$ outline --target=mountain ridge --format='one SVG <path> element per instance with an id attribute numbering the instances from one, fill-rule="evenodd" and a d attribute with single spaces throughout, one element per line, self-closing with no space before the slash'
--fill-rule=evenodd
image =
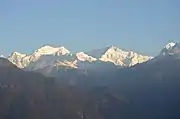
<path id="1" fill-rule="evenodd" d="M 89 52 L 81 52 L 71 53 L 68 49 L 63 46 L 57 46 L 43 45 L 43 46 L 34 51 L 30 54 L 19 53 L 17 52 L 12 53 L 12 55 L 8 57 L 9 62 L 10 61 L 18 67 L 25 70 L 34 71 L 39 71 L 43 69 L 43 68 L 48 69 L 45 71 L 52 72 L 53 75 L 55 70 L 57 73 L 60 70 L 58 69 L 62 70 L 68 68 L 78 68 L 86 70 L 93 69 L 95 69 L 91 67 L 96 67 L 95 64 L 98 67 L 105 67 L 100 65 L 105 65 L 109 66 L 108 61 L 109 62 L 113 64 L 110 65 L 111 67 L 114 63 L 115 66 L 127 67 L 130 67 L 136 64 L 144 62 L 149 60 L 153 58 L 149 56 L 145 56 L 132 51 L 124 50 L 121 49 L 115 46 L 108 46 L 100 49 L 96 49 Z M 42 73 L 46 75 L 47 72 Z M 100 62 L 104 62 L 105 63 L 100 63 Z M 99 63 L 96 62 L 98 61 Z"/>
<path id="2" fill-rule="evenodd" d="M 107 46 L 103 48 L 95 49 L 91 51 L 87 52 L 79 52 L 73 53 L 63 46 L 60 45 L 58 46 L 43 45 L 43 46 L 35 50 L 30 54 L 20 53 L 16 52 L 12 53 L 12 55 L 8 57 L 9 62 L 10 61 L 18 67 L 24 70 L 39 72 L 43 73 L 44 74 L 56 74 L 60 72 L 61 71 L 69 69 L 79 69 L 82 71 L 86 72 L 90 70 L 96 70 L 96 68 L 103 70 L 108 67 L 131 67 L 137 64 L 138 64 L 166 55 L 172 54 L 173 51 L 177 55 L 176 50 L 177 52 L 177 47 L 179 47 L 178 43 L 175 43 L 171 42 L 166 45 L 163 48 L 159 55 L 158 55 L 154 58 L 150 56 L 143 55 L 135 52 L 131 50 L 125 50 L 121 48 L 116 47 L 115 45 Z M 47 70 L 43 70 L 43 68 L 45 69 Z"/>
<path id="3" fill-rule="evenodd" d="M 180 97 L 180 86 L 179 88 L 180 81 L 179 79 L 180 61 L 175 54 L 171 55 L 167 54 L 164 56 L 158 57 L 158 56 L 146 62 L 129 67 L 123 68 L 117 68 L 113 63 L 97 60 L 91 63 L 87 61 L 84 62 L 75 60 L 78 63 L 86 63 L 92 67 L 93 71 L 84 72 L 84 70 L 78 69 L 69 70 L 66 66 L 62 69 L 66 69 L 69 71 L 59 72 L 60 67 L 56 65 L 65 65 L 69 63 L 68 61 L 64 60 L 64 62 L 57 60 L 67 56 L 66 55 L 62 56 L 46 55 L 41 56 L 39 60 L 29 65 L 34 65 L 38 68 L 37 64 L 41 66 L 45 62 L 45 66 L 40 69 L 41 73 L 49 74 L 53 75 L 57 75 L 57 78 L 49 78 L 37 73 L 24 71 L 16 67 L 12 68 L 8 66 L 10 65 L 0 66 L 0 71 L 1 75 L 0 80 L 0 88 L 2 92 L 0 96 L 0 102 L 2 106 L 0 108 L 0 118 L 11 119 L 11 118 L 26 119 L 39 119 L 40 117 L 46 119 L 52 118 L 56 119 L 60 118 L 65 119 L 77 119 L 84 118 L 93 119 L 118 119 L 122 118 L 127 119 L 137 118 L 146 119 L 156 119 L 157 117 L 160 119 L 167 119 L 171 118 L 175 119 L 179 119 L 180 115 L 178 114 L 180 107 L 179 103 Z M 2 64 L 8 64 L 16 66 L 6 59 L 2 59 Z M 73 56 L 68 55 L 70 59 Z M 92 66 L 93 63 L 96 66 Z"/>
<path id="4" fill-rule="evenodd" d="M 64 55 L 75 55 L 81 59 L 80 57 L 78 56 L 87 57 L 85 58 L 90 58 L 90 60 L 93 60 L 100 59 L 102 55 L 106 53 L 107 52 L 111 53 L 110 50 L 113 50 L 114 52 L 123 51 L 125 50 L 120 50 L 122 49 L 115 47 L 117 46 L 110 46 L 103 48 L 99 49 L 95 49 L 95 51 L 99 50 L 103 50 L 102 51 L 99 55 L 98 53 L 99 57 L 98 55 L 97 57 L 92 54 L 91 55 L 91 50 L 90 52 L 86 52 L 80 51 L 82 52 L 71 53 L 68 49 L 63 46 L 57 46 L 43 45 L 43 46 L 34 51 L 33 53 L 29 54 L 14 52 L 11 54 L 12 55 L 8 57 L 10 60 L 15 58 L 13 58 L 14 55 L 18 57 L 23 58 L 31 55 L 31 58 L 34 54 L 35 56 L 36 57 L 44 55 L 55 55 L 59 56 Z M 127 51 L 125 52 L 129 52 L 131 51 Z M 84 59 L 82 59 L 82 60 L 86 60 Z M 117 50 L 119 51 L 116 51 Z"/>

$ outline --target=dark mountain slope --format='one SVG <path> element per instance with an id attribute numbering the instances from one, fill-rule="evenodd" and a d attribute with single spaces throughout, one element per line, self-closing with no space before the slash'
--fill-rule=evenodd
<path id="1" fill-rule="evenodd" d="M 53 106 L 51 95 L 53 94 L 54 90 L 54 80 L 49 78 L 45 78 L 45 77 L 37 73 L 25 72 L 19 69 L 13 65 L 11 64 L 12 65 L 0 66 L 0 95 L 0 118 L 5 119 L 28 119 L 35 118 L 33 119 L 40 117 L 45 119 L 49 116 L 50 116 L 47 112 L 52 108 L 48 106 Z M 1 61 L 6 59 L 0 59 Z M 4 62 L 8 63 L 8 60 Z"/>
<path id="2" fill-rule="evenodd" d="M 83 88 L 87 85 L 86 90 L 82 90 L 82 84 L 77 83 L 77 85 L 67 84 L 69 83 L 62 83 L 67 79 L 60 79 L 56 80 L 51 78 L 48 78 L 36 73 L 22 71 L 15 66 L 4 59 L 0 59 L 4 61 L 9 64 L 7 65 L 0 66 L 0 107 L 0 119 L 108 119 L 106 115 L 105 115 L 110 109 L 115 110 L 117 114 L 123 110 L 125 110 L 120 106 L 126 104 L 126 101 L 118 98 L 108 90 L 100 90 L 98 95 L 95 93 L 100 89 L 95 87 L 91 82 L 89 87 L 85 82 Z M 111 105 L 116 105 L 116 103 L 118 108 L 111 107 Z M 109 115 L 115 114 L 112 111 Z M 81 77 L 81 78 L 82 81 L 85 77 Z M 116 115 L 119 117 L 123 115 Z"/>
<path id="3" fill-rule="evenodd" d="M 140 64 L 130 68 L 117 71 L 115 75 L 113 77 L 111 81 L 109 81 L 107 85 L 119 91 L 126 96 L 127 99 L 131 100 L 131 107 L 132 115 L 139 118 L 154 119 L 158 118 L 159 119 L 167 119 L 171 118 L 176 119 L 180 118 L 180 112 L 179 114 L 180 106 L 180 72 L 179 74 L 180 68 L 180 61 L 178 58 L 170 56 L 167 56 L 155 59 L 154 59 L 145 63 Z"/>
<path id="4" fill-rule="evenodd" d="M 67 72 L 58 79 L 48 78 L 36 73 L 28 72 L 23 71 L 11 64 L 5 65 L 0 65 L 0 118 L 5 119 L 71 119 L 141 119 L 179 119 L 180 117 L 180 66 L 180 59 L 176 56 L 170 56 L 166 56 L 158 57 L 149 61 L 130 68 L 113 68 L 100 73 L 94 72 L 89 72 L 88 75 L 83 75 L 76 73 L 76 71 Z M 3 58 L 3 62 L 7 62 Z"/>

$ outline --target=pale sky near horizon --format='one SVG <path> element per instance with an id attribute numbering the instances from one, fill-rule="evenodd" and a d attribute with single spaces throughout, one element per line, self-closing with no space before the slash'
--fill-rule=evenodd
<path id="1" fill-rule="evenodd" d="M 73 51 L 86 51 L 111 45 L 114 45 L 120 48 L 129 49 L 148 55 L 155 55 L 159 53 L 162 47 L 170 41 L 180 42 L 180 0 L 0 0 L 0 54 L 8 55 L 14 51 L 29 53 L 41 46 L 45 44 L 62 45 Z"/>

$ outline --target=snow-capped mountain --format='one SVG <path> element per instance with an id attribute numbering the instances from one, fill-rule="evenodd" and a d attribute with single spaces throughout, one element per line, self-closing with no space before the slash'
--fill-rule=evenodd
<path id="1" fill-rule="evenodd" d="M 94 69 L 95 65 L 99 65 L 96 67 L 101 67 L 101 65 L 113 66 L 108 64 L 110 63 L 118 66 L 129 67 L 135 65 L 135 64 L 144 62 L 149 60 L 153 57 L 146 56 L 130 51 L 126 51 L 118 48 L 114 46 L 104 48 L 91 51 L 92 52 L 83 53 L 85 52 L 79 52 L 72 54 L 69 50 L 62 46 L 58 47 L 55 47 L 46 45 L 36 50 L 31 54 L 24 54 L 16 52 L 12 53 L 12 55 L 8 57 L 9 61 L 10 61 L 18 67 L 25 70 L 36 71 L 40 72 L 45 71 L 49 73 L 56 71 L 60 69 L 75 68 L 84 69 L 82 70 L 90 69 Z M 101 63 L 96 63 L 98 62 L 103 62 Z"/>
<path id="2" fill-rule="evenodd" d="M 76 58 L 80 61 L 87 61 L 92 62 L 97 60 L 97 59 L 84 53 L 85 52 L 80 52 L 76 53 Z"/>
<path id="3" fill-rule="evenodd" d="M 128 51 L 120 49 L 114 46 L 109 46 L 111 47 L 107 47 L 103 49 L 100 49 L 89 52 L 88 54 L 97 58 L 102 61 L 107 62 L 111 62 L 115 64 L 115 65 L 124 66 L 132 66 L 138 63 L 141 63 L 149 60 L 153 57 L 145 56 L 144 56 L 135 52 L 131 51 Z"/>
<path id="4" fill-rule="evenodd" d="M 20 68 L 24 68 L 25 64 L 21 63 L 23 62 L 23 58 L 27 56 L 27 54 L 17 53 L 19 52 L 13 52 L 9 58 L 8 57 L 9 61 L 10 61 L 14 64 Z"/>
<path id="5" fill-rule="evenodd" d="M 70 52 L 70 51 L 66 49 L 66 48 L 62 46 L 60 47 L 54 47 L 46 45 L 42 47 L 37 50 L 35 50 L 34 54 L 38 55 L 42 55 L 40 56 L 45 55 L 56 55 L 56 56 L 69 54 Z"/>
<path id="6" fill-rule="evenodd" d="M 171 42 L 167 44 L 164 48 L 168 49 L 172 49 L 172 47 L 173 47 L 177 44 L 173 42 Z"/>
<path id="7" fill-rule="evenodd" d="M 8 56 L 9 61 L 10 61 L 14 64 L 18 66 L 20 68 L 25 68 L 29 66 L 31 64 L 39 60 L 40 57 L 43 56 L 49 55 L 56 56 L 67 55 L 71 52 L 70 51 L 63 47 L 54 47 L 46 45 L 36 50 L 31 54 L 24 54 L 16 52 L 12 53 L 12 54 L 9 58 Z"/>
<path id="8" fill-rule="evenodd" d="M 163 51 L 161 51 L 159 56 L 164 56 L 168 55 L 172 56 L 176 58 L 180 58 L 180 43 L 174 43 L 172 42 L 168 44 L 161 50 Z"/>
<path id="9" fill-rule="evenodd" d="M 169 43 L 166 45 L 165 45 L 160 54 L 160 55 L 165 56 L 163 55 L 171 54 L 173 47 L 176 46 L 177 43 L 171 42 Z"/>

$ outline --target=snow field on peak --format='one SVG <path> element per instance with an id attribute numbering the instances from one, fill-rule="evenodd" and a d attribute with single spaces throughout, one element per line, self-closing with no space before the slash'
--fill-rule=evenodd
<path id="1" fill-rule="evenodd" d="M 73 54 L 71 54 L 69 50 L 62 46 L 60 47 L 54 47 L 46 45 L 36 50 L 31 54 L 27 55 L 28 54 L 13 53 L 8 59 L 15 64 L 20 68 L 27 70 L 33 71 L 42 70 L 39 72 L 46 71 L 50 72 L 53 71 L 53 72 L 57 70 L 54 69 L 62 69 L 62 67 L 66 67 L 83 69 L 97 69 L 98 67 L 101 69 L 108 68 L 106 67 L 114 65 L 121 66 L 125 66 L 127 67 L 135 65 L 135 64 L 144 62 L 152 58 L 150 57 L 141 55 L 137 53 L 130 51 L 126 51 L 118 48 L 114 46 L 107 47 L 91 51 L 86 53 L 82 52 L 78 52 Z M 47 70 L 43 70 L 43 68 L 45 69 Z"/>

